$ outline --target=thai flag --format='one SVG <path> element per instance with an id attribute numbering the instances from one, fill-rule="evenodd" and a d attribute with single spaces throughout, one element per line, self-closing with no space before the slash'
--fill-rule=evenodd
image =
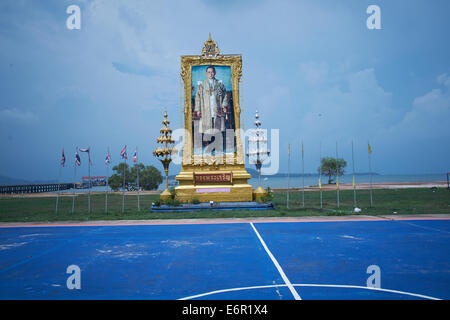
<path id="1" fill-rule="evenodd" d="M 76 152 L 75 157 L 75 162 L 79 167 L 81 164 L 81 160 L 77 150 Z"/>
<path id="2" fill-rule="evenodd" d="M 109 152 L 108 153 L 105 160 L 105 164 L 108 165 L 110 164 L 111 160 L 111 156 Z"/>
<path id="3" fill-rule="evenodd" d="M 63 148 L 62 153 L 61 166 L 64 167 L 65 165 L 66 158 L 65 157 L 64 150 Z"/>
<path id="4" fill-rule="evenodd" d="M 91 160 L 90 157 L 90 147 L 86 148 L 79 149 L 80 152 L 87 152 L 88 154 L 89 160 L 89 164 L 92 165 L 93 165 Z"/>
<path id="5" fill-rule="evenodd" d="M 120 155 L 122 158 L 123 159 L 127 159 L 126 144 L 125 146 L 120 153 Z"/>
<path id="6" fill-rule="evenodd" d="M 137 147 L 136 149 L 133 156 L 133 162 L 136 163 L 137 161 Z"/>

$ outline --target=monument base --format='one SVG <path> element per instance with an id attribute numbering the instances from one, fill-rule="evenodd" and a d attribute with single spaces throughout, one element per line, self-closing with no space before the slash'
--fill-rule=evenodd
<path id="1" fill-rule="evenodd" d="M 205 170 L 193 171 L 182 171 L 176 178 L 179 182 L 179 186 L 175 188 L 175 199 L 181 202 L 187 202 L 192 203 L 193 201 L 206 202 L 214 201 L 215 202 L 249 202 L 253 200 L 253 191 L 251 186 L 246 182 L 252 176 L 246 172 L 245 168 L 228 170 L 225 167 L 224 170 L 209 171 Z"/>
<path id="2" fill-rule="evenodd" d="M 248 201 L 252 201 L 253 195 L 251 186 L 243 184 L 244 185 L 237 185 L 229 186 L 225 185 L 205 186 L 181 186 L 176 189 L 176 194 L 175 199 L 182 202 L 191 202 L 197 200 L 200 202 L 208 202 L 212 201 L 219 202 L 231 202 Z"/>

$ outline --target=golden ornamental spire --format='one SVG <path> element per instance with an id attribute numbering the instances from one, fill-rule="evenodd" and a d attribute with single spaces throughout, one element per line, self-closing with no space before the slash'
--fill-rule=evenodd
<path id="1" fill-rule="evenodd" d="M 160 135 L 157 139 L 157 143 L 161 144 L 161 147 L 156 147 L 152 154 L 159 159 L 163 165 L 166 177 L 166 188 L 160 196 L 161 200 L 165 200 L 171 198 L 171 194 L 168 188 L 168 171 L 171 160 L 171 155 L 178 151 L 174 147 L 169 145 L 175 143 L 171 136 L 172 131 L 170 127 L 169 128 L 170 121 L 168 120 L 168 116 L 166 110 L 164 112 L 164 119 L 162 122 L 163 126 L 160 131 Z"/>
<path id="2" fill-rule="evenodd" d="M 202 50 L 202 57 L 213 58 L 213 57 L 217 57 L 220 53 L 220 51 L 218 45 L 213 41 L 211 37 L 211 33 L 209 33 L 209 37 L 207 41 L 204 44 Z"/>

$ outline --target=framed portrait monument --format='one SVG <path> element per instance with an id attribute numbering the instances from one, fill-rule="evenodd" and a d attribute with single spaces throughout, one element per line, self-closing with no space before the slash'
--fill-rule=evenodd
<path id="1" fill-rule="evenodd" d="M 200 55 L 181 56 L 181 76 L 183 81 L 184 95 L 184 107 L 182 111 L 185 133 L 182 155 L 182 168 L 176 179 L 179 183 L 176 189 L 176 199 L 184 202 L 196 199 L 201 202 L 252 201 L 252 187 L 248 184 L 248 180 L 252 176 L 245 170 L 245 165 L 242 138 L 240 92 L 240 82 L 242 74 L 242 56 L 238 54 L 225 55 L 220 53 L 218 46 L 210 37 L 204 44 Z"/>

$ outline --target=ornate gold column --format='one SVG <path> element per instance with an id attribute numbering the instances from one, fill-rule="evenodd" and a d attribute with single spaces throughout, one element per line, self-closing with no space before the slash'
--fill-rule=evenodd
<path id="1" fill-rule="evenodd" d="M 160 200 L 164 201 L 170 199 L 172 199 L 172 195 L 168 188 L 168 173 L 170 162 L 172 161 L 171 157 L 172 153 L 176 151 L 173 146 L 168 145 L 175 143 L 171 136 L 172 132 L 171 128 L 169 126 L 170 122 L 167 118 L 168 116 L 166 111 L 164 111 L 164 119 L 162 122 L 163 126 L 160 131 L 160 135 L 157 139 L 157 143 L 161 143 L 162 147 L 157 148 L 153 151 L 153 155 L 159 159 L 163 165 L 165 174 L 166 184 L 166 189 L 162 192 L 160 196 Z"/>

